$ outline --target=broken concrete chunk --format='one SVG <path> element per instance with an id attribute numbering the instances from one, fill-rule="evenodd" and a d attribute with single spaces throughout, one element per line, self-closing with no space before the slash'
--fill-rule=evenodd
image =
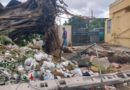
<path id="1" fill-rule="evenodd" d="M 95 66 L 91 66 L 90 69 L 95 72 L 99 72 L 99 68 Z"/>
<path id="2" fill-rule="evenodd" d="M 111 63 L 111 66 L 115 68 L 120 68 L 121 67 L 120 64 L 116 63 Z"/>
<path id="3" fill-rule="evenodd" d="M 100 66 L 106 70 L 110 67 L 110 63 L 107 57 L 101 58 L 99 58 L 99 59 L 95 57 L 96 58 L 91 59 L 92 64 L 95 66 Z"/>

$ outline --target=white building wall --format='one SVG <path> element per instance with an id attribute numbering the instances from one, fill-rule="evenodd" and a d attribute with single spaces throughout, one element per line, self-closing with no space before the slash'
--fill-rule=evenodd
<path id="1" fill-rule="evenodd" d="M 63 31 L 63 27 L 66 29 L 67 33 L 67 38 L 68 44 L 71 44 L 72 42 L 72 29 L 71 25 L 66 25 L 64 26 L 58 26 L 58 33 L 61 44 L 62 44 L 63 40 L 62 37 Z"/>

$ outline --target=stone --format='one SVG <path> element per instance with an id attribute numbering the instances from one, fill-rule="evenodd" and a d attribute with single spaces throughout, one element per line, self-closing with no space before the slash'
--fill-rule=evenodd
<path id="1" fill-rule="evenodd" d="M 111 63 L 111 66 L 115 68 L 120 68 L 121 67 L 120 64 L 116 63 Z"/>
<path id="2" fill-rule="evenodd" d="M 95 57 L 92 59 L 91 60 L 92 64 L 95 66 L 99 67 L 100 65 L 100 67 L 105 69 L 106 70 L 110 67 L 110 63 L 107 57 L 99 58 L 99 59 Z"/>

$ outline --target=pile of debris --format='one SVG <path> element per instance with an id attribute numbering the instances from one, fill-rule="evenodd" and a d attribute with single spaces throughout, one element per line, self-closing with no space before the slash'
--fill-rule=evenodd
<path id="1" fill-rule="evenodd" d="M 51 55 L 46 54 L 43 50 L 34 48 L 32 48 L 29 46 L 23 47 L 19 47 L 16 45 L 0 45 L 0 83 L 1 85 L 6 83 L 9 82 L 14 83 L 18 83 L 22 81 L 39 80 L 49 80 L 65 78 L 80 76 L 91 76 L 98 75 L 98 70 L 97 73 L 92 72 L 91 70 L 85 67 L 83 68 L 79 68 L 79 66 L 77 62 L 76 61 L 72 61 L 68 60 L 63 57 L 62 56 L 61 60 L 60 60 Z"/>
<path id="2" fill-rule="evenodd" d="M 78 47 L 76 53 L 72 55 L 67 59 L 69 59 L 73 60 L 73 59 L 78 61 L 79 60 L 81 59 L 79 58 L 83 59 L 90 60 L 91 57 L 96 56 L 97 56 L 97 53 L 95 52 L 98 52 L 98 57 L 101 58 L 107 57 L 109 61 L 109 62 L 114 63 L 125 64 L 130 63 L 130 49 L 128 48 L 127 48 L 120 46 L 114 46 L 107 44 L 97 44 L 96 47 L 94 43 L 93 45 L 83 46 L 85 47 L 81 46 Z M 76 50 L 76 49 L 72 49 L 75 50 Z"/>
<path id="3" fill-rule="evenodd" d="M 115 62 L 110 62 L 109 57 L 105 56 L 104 57 L 101 53 L 102 50 L 101 49 L 102 46 L 98 45 L 96 45 L 96 49 L 93 45 L 82 51 L 77 54 L 79 56 L 76 56 L 70 59 L 67 59 L 63 57 L 59 58 L 56 57 L 48 54 L 44 52 L 44 51 L 41 47 L 37 49 L 35 45 L 30 46 L 30 45 L 24 47 L 20 47 L 14 44 L 14 45 L 8 44 L 10 45 L 0 45 L 0 83 L 1 85 L 11 83 L 16 83 L 32 81 L 39 80 L 41 81 L 46 80 L 51 80 L 58 79 L 75 77 L 86 76 L 99 76 L 99 74 L 100 70 L 103 74 L 117 72 L 121 67 L 121 65 L 119 63 Z M 99 50 L 100 48 L 100 52 Z"/>

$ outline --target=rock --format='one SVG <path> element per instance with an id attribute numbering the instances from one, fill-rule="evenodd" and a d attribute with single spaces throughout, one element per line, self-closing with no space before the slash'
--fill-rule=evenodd
<path id="1" fill-rule="evenodd" d="M 68 69 L 68 70 L 72 70 L 76 68 L 77 67 L 79 66 L 72 63 L 69 63 L 68 66 L 64 67 Z"/>
<path id="2" fill-rule="evenodd" d="M 66 62 L 63 62 L 60 64 L 66 67 L 69 65 L 70 61 L 64 61 Z"/>
<path id="3" fill-rule="evenodd" d="M 110 63 L 107 57 L 99 58 L 98 60 L 95 56 L 95 58 L 91 59 L 92 64 L 95 66 L 99 67 L 100 65 L 100 67 L 105 69 L 106 70 L 110 67 Z"/>
<path id="4" fill-rule="evenodd" d="M 73 53 L 73 50 L 72 49 L 67 47 L 68 48 L 63 48 L 63 52 L 66 53 Z"/>
<path id="5" fill-rule="evenodd" d="M 116 63 L 111 63 L 111 66 L 115 68 L 120 68 L 121 67 L 120 64 Z"/>
<path id="6" fill-rule="evenodd" d="M 99 72 L 99 71 L 98 67 L 92 66 L 91 65 L 91 70 L 94 72 Z"/>
<path id="7" fill-rule="evenodd" d="M 62 69 L 57 69 L 53 71 L 52 70 L 52 74 L 55 76 L 59 76 L 63 78 L 64 77 L 64 73 Z"/>

